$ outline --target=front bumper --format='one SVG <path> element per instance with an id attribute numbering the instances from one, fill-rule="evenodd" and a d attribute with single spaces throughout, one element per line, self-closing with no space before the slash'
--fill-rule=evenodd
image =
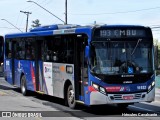
<path id="1" fill-rule="evenodd" d="M 90 105 L 94 105 L 109 104 L 125 103 L 130 103 L 145 102 L 150 102 L 154 101 L 155 97 L 155 88 L 153 88 L 149 93 L 145 92 L 142 92 L 130 94 L 108 94 L 107 96 L 97 91 L 95 92 L 91 92 L 90 95 Z M 128 99 L 124 99 L 124 96 L 133 96 L 133 98 L 132 99 L 128 97 Z"/>

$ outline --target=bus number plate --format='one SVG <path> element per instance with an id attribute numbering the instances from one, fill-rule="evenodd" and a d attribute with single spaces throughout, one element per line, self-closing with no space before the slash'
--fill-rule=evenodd
<path id="1" fill-rule="evenodd" d="M 132 95 L 126 95 L 121 97 L 125 100 L 133 100 L 134 96 Z"/>

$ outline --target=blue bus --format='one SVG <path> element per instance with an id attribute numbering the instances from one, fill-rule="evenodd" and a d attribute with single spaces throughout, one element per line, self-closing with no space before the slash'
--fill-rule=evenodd
<path id="1" fill-rule="evenodd" d="M 4 44 L 4 41 L 3 36 L 0 36 L 0 76 L 3 76 L 3 64 L 4 58 L 3 60 L 4 56 L 4 52 L 3 54 L 4 46 L 3 48 Z"/>
<path id="2" fill-rule="evenodd" d="M 48 26 L 44 26 L 33 29 L 29 32 L 25 33 L 9 34 L 5 35 L 5 52 L 4 65 L 5 79 L 11 84 L 20 88 L 23 95 L 27 95 L 28 90 L 64 99 L 66 104 L 71 108 L 75 108 L 78 103 L 81 103 L 87 106 L 109 104 L 114 104 L 125 108 L 129 105 L 139 102 L 150 102 L 154 101 L 155 95 L 155 77 L 153 39 L 151 30 L 149 27 L 132 25 L 95 25 L 91 26 L 69 25 L 52 25 Z"/>

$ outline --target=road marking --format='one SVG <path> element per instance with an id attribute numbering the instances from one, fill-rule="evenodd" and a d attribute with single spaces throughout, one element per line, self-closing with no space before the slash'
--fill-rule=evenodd
<path id="1" fill-rule="evenodd" d="M 0 96 L 2 96 L 7 95 L 5 92 L 0 91 Z"/>
<path id="2" fill-rule="evenodd" d="M 160 114 L 160 112 L 158 112 L 144 108 L 139 107 L 131 105 L 128 106 L 131 107 L 143 110 L 153 112 L 159 114 Z"/>
<path id="3" fill-rule="evenodd" d="M 43 120 L 41 118 L 37 117 L 36 120 Z"/>

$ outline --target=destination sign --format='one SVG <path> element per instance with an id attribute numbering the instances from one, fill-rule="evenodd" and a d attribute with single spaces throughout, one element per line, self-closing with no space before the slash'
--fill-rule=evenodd
<path id="1" fill-rule="evenodd" d="M 97 29 L 96 31 L 95 29 L 94 36 L 97 37 L 111 38 L 115 38 L 128 37 L 144 37 L 145 35 L 145 30 L 130 29 L 124 29 L 126 30 L 118 29 Z"/>

